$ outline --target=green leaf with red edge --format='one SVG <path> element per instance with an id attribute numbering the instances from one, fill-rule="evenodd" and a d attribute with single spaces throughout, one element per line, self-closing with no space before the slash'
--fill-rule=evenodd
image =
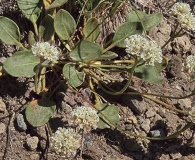
<path id="1" fill-rule="evenodd" d="M 49 100 L 50 99 L 45 98 L 38 100 L 34 100 L 29 103 L 26 107 L 25 113 L 27 121 L 33 126 L 36 127 L 42 126 L 47 123 L 53 114 L 56 108 L 56 106 L 54 102 Z"/>

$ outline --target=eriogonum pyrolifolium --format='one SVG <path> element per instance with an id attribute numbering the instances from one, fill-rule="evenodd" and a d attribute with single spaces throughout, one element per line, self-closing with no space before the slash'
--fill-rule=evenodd
<path id="1" fill-rule="evenodd" d="M 55 62 L 60 59 L 59 58 L 60 53 L 56 46 L 51 45 L 47 42 L 37 42 L 37 43 L 33 45 L 31 49 L 33 54 L 38 57 L 42 58 L 46 60 L 48 60 L 52 62 Z"/>
<path id="2" fill-rule="evenodd" d="M 91 108 L 92 107 L 80 106 L 82 107 L 78 107 L 72 110 L 71 114 L 73 123 L 74 124 L 79 126 L 79 128 L 84 129 L 88 131 L 92 130 L 90 129 L 95 129 L 97 128 L 97 124 L 99 120 L 99 115 L 98 117 L 97 112 L 96 110 Z"/>
<path id="3" fill-rule="evenodd" d="M 180 2 L 176 2 L 178 3 L 175 3 L 172 7 L 170 11 L 171 14 L 176 17 L 178 22 L 181 26 L 183 28 L 187 30 L 190 30 L 195 31 L 195 16 L 191 13 L 191 9 L 189 4 Z"/>
<path id="4" fill-rule="evenodd" d="M 139 57 L 145 61 L 147 65 L 154 65 L 154 61 L 155 62 L 161 63 L 162 61 L 162 52 L 161 48 L 157 43 L 157 42 L 148 39 L 141 35 L 133 35 L 125 39 L 126 51 L 128 53 L 136 56 Z"/>
<path id="5" fill-rule="evenodd" d="M 51 141 L 51 145 L 55 150 L 56 153 L 61 155 L 65 157 L 74 157 L 76 154 L 77 149 L 81 146 L 81 135 L 80 135 L 73 130 L 75 129 L 70 128 L 68 129 L 59 127 L 58 129 L 50 139 Z"/>

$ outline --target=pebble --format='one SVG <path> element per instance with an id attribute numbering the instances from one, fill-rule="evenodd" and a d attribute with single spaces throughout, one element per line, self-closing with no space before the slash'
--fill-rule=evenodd
<path id="1" fill-rule="evenodd" d="M 30 157 L 31 160 L 35 160 L 39 159 L 39 154 L 31 154 Z"/>
<path id="2" fill-rule="evenodd" d="M 148 109 L 146 113 L 146 117 L 149 118 L 156 116 L 155 115 L 155 113 L 152 109 Z"/>
<path id="3" fill-rule="evenodd" d="M 22 114 L 18 114 L 17 118 L 16 119 L 18 127 L 21 131 L 26 131 L 27 130 L 27 126 L 24 120 L 24 118 Z"/>
<path id="4" fill-rule="evenodd" d="M 3 114 L 6 110 L 6 106 L 4 102 L 3 103 L 2 99 L 0 99 L 0 112 L 3 112 Z"/>
<path id="5" fill-rule="evenodd" d="M 149 132 L 150 128 L 150 120 L 149 119 L 145 119 L 141 124 L 141 128 L 147 133 Z"/>
<path id="6" fill-rule="evenodd" d="M 190 109 L 192 107 L 190 98 L 185 98 L 187 99 L 182 99 L 178 100 L 178 105 L 179 103 L 180 108 L 185 109 Z"/>
<path id="7" fill-rule="evenodd" d="M 35 150 L 37 147 L 39 141 L 38 137 L 34 136 L 32 137 L 28 137 L 26 141 L 26 143 L 29 149 L 31 150 Z"/>
<path id="8" fill-rule="evenodd" d="M 149 132 L 152 137 L 165 137 L 165 134 L 163 130 L 161 129 L 157 130 L 154 130 Z"/>
<path id="9" fill-rule="evenodd" d="M 182 156 L 180 153 L 179 153 L 172 153 L 170 154 L 173 160 L 177 160 L 183 157 Z"/>
<path id="10" fill-rule="evenodd" d="M 141 100 L 134 99 L 130 99 L 129 96 L 123 96 L 122 98 L 122 102 L 129 107 L 136 113 L 139 115 L 145 112 L 146 110 L 146 105 L 144 100 L 140 99 Z"/>
<path id="11" fill-rule="evenodd" d="M 0 134 L 4 133 L 6 131 L 6 127 L 4 123 L 0 123 Z"/>

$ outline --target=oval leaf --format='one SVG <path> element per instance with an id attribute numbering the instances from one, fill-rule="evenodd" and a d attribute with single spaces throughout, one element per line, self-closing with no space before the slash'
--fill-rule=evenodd
<path id="1" fill-rule="evenodd" d="M 36 22 L 39 17 L 42 7 L 43 3 L 42 5 L 42 0 L 17 0 L 17 2 L 19 7 L 22 11 L 26 17 L 27 18 L 33 23 L 37 23 Z"/>
<path id="2" fill-rule="evenodd" d="M 134 11 L 130 12 L 127 16 L 126 21 L 129 22 L 141 22 L 145 30 L 149 30 L 154 27 L 158 25 L 162 20 L 163 18 L 162 14 L 158 13 L 151 14 L 147 14 L 141 11 Z"/>
<path id="3" fill-rule="evenodd" d="M 30 46 L 34 45 L 36 42 L 34 33 L 31 31 L 29 31 L 28 36 L 28 42 Z"/>
<path id="4" fill-rule="evenodd" d="M 68 0 L 56 0 L 47 8 L 45 9 L 51 9 L 59 7 L 65 4 Z"/>
<path id="5" fill-rule="evenodd" d="M 98 128 L 102 129 L 109 128 L 110 128 L 110 126 L 116 125 L 118 123 L 119 119 L 119 108 L 116 106 L 112 104 L 113 105 L 109 105 L 105 103 L 104 103 L 102 104 L 100 105 L 102 106 L 96 106 L 96 109 L 100 110 L 99 111 L 98 116 L 99 114 L 100 119 L 98 123 Z"/>
<path id="6" fill-rule="evenodd" d="M 39 58 L 35 57 L 32 53 L 32 51 L 28 51 L 30 50 L 26 51 L 21 51 L 14 53 L 11 57 L 7 58 L 5 62 L 4 63 L 3 67 L 5 71 L 9 74 L 14 77 L 31 77 L 35 75 L 34 68 L 40 62 Z"/>
<path id="7" fill-rule="evenodd" d="M 19 42 L 20 40 L 20 32 L 18 27 L 16 23 L 8 18 L 1 16 L 0 17 L 0 40 L 4 42 L 5 44 L 12 45 L 16 45 L 21 42 Z"/>
<path id="8" fill-rule="evenodd" d="M 144 64 L 139 66 L 135 68 L 135 72 L 134 75 L 138 77 L 147 82 L 154 84 L 159 84 L 164 82 L 165 80 L 165 78 L 161 76 L 160 72 L 167 66 L 167 62 L 165 58 L 164 58 L 162 63 L 155 63 L 155 65 L 153 66 L 148 65 L 144 65 Z"/>
<path id="9" fill-rule="evenodd" d="M 131 35 L 137 34 L 141 33 L 141 30 L 137 30 L 138 23 L 136 22 L 127 22 L 123 23 L 121 26 L 120 25 L 117 29 L 114 35 L 112 44 L 111 45 L 115 44 L 119 47 L 125 47 L 124 40 Z"/>
<path id="10" fill-rule="evenodd" d="M 85 41 L 81 41 L 76 47 L 73 51 L 70 52 L 70 58 L 72 58 L 72 60 L 79 61 L 90 60 L 99 59 L 102 53 L 102 48 L 97 44 L 91 42 Z"/>
<path id="11" fill-rule="evenodd" d="M 105 53 L 101 55 L 100 59 L 105 60 L 110 60 L 118 57 L 118 54 L 114 52 L 110 51 L 109 51 L 105 52 Z"/>
<path id="12" fill-rule="evenodd" d="M 63 73 L 64 77 L 65 77 L 70 85 L 74 87 L 78 87 L 79 86 L 84 82 L 85 74 L 84 72 L 78 72 L 75 67 L 75 65 L 71 63 L 68 63 L 64 65 L 63 69 Z"/>
<path id="13" fill-rule="evenodd" d="M 69 13 L 69 12 L 66 11 L 62 9 L 58 11 L 54 19 L 54 27 L 57 34 L 62 40 L 70 40 L 74 33 L 76 29 L 76 23 L 74 19 Z"/>
<path id="14" fill-rule="evenodd" d="M 87 22 L 85 26 L 84 27 L 83 32 L 85 36 L 85 40 L 92 42 L 93 42 L 97 39 L 100 32 L 99 24 L 97 19 L 95 18 L 90 18 Z"/>
<path id="15" fill-rule="evenodd" d="M 55 110 L 56 107 L 54 102 L 49 100 L 45 98 L 40 100 L 35 100 L 31 102 L 27 105 L 25 113 L 27 121 L 33 126 L 36 127 L 42 126 L 47 123 L 53 114 Z"/>
<path id="16" fill-rule="evenodd" d="M 54 20 L 52 16 L 50 15 L 46 15 L 41 23 L 39 27 L 39 33 L 42 38 L 43 36 L 44 41 L 47 41 L 51 40 L 54 35 L 55 30 L 54 29 Z"/>

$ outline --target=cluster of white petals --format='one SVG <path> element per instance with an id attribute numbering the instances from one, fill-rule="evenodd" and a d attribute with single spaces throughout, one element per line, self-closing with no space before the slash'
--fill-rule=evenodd
<path id="1" fill-rule="evenodd" d="M 155 62 L 161 63 L 162 61 L 162 51 L 160 46 L 155 41 L 151 40 L 148 39 L 141 35 L 133 35 L 125 39 L 126 51 L 128 53 L 136 56 L 141 58 L 145 61 L 147 65 L 154 65 L 154 61 Z"/>
<path id="2" fill-rule="evenodd" d="M 183 28 L 187 30 L 190 30 L 195 31 L 195 16 L 191 13 L 191 9 L 189 4 L 180 2 L 178 2 L 174 4 L 171 9 L 170 12 L 172 15 L 176 16 L 178 22 L 181 26 Z"/>
<path id="3" fill-rule="evenodd" d="M 186 63 L 188 68 L 189 68 L 190 71 L 195 71 L 195 55 L 189 55 L 186 59 Z"/>
<path id="4" fill-rule="evenodd" d="M 176 3 L 172 6 L 171 11 L 170 13 L 175 16 L 179 16 L 185 14 L 189 14 L 191 11 L 190 5 L 186 3 L 178 2 Z"/>
<path id="5" fill-rule="evenodd" d="M 78 125 L 79 128 L 84 129 L 88 131 L 92 130 L 90 129 L 95 129 L 97 128 L 97 124 L 99 120 L 99 115 L 98 117 L 97 112 L 94 108 L 93 110 L 91 107 L 80 106 L 82 107 L 78 107 L 74 109 L 73 109 L 71 113 L 72 119 L 71 119 L 74 125 Z"/>
<path id="6" fill-rule="evenodd" d="M 55 62 L 60 59 L 59 58 L 60 53 L 56 46 L 51 45 L 47 42 L 37 42 L 37 43 L 33 45 L 31 49 L 33 54 L 38 57 L 40 57 L 46 60 L 48 60 L 52 62 Z"/>
<path id="7" fill-rule="evenodd" d="M 50 143 L 53 148 L 54 148 L 56 153 L 61 155 L 65 157 L 74 157 L 76 154 L 77 149 L 81 146 L 81 135 L 80 135 L 74 131 L 75 130 L 70 128 L 68 129 L 59 127 L 58 129 L 50 139 L 51 143 Z"/>

